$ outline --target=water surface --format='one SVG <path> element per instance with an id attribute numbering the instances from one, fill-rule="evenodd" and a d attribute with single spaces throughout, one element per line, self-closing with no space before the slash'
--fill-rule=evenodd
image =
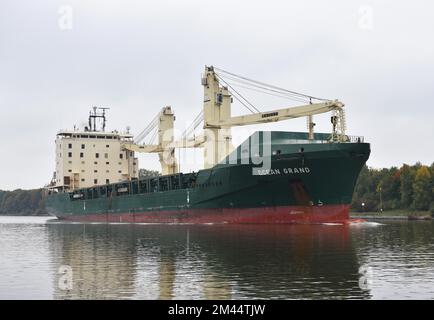
<path id="1" fill-rule="evenodd" d="M 187 225 L 66 223 L 44 217 L 0 217 L 0 299 L 251 299 L 434 299 L 434 224 L 430 221 L 390 221 L 347 226 L 336 225 Z"/>

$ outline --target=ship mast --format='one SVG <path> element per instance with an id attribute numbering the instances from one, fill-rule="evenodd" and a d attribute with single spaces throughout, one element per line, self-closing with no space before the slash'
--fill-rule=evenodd
<path id="1" fill-rule="evenodd" d="M 100 131 L 105 132 L 106 124 L 107 121 L 106 116 L 106 110 L 108 110 L 111 108 L 103 107 L 98 107 L 94 106 L 92 111 L 89 112 L 89 117 L 88 121 L 89 127 L 86 127 L 88 131 L 95 132 Z M 97 129 L 97 119 L 101 119 L 101 130 Z"/>

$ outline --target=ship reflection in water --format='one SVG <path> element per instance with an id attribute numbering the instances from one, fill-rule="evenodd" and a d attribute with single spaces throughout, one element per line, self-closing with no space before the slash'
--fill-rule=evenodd
<path id="1" fill-rule="evenodd" d="M 54 299 L 104 299 L 108 298 L 145 299 L 225 299 L 264 298 L 287 299 L 314 298 L 370 298 L 369 284 L 361 285 L 359 269 L 361 265 L 350 236 L 350 227 L 337 225 L 144 225 L 87 224 L 68 224 L 55 222 L 47 224 L 50 250 L 54 264 L 71 266 L 73 283 L 71 290 L 61 290 L 58 284 L 62 274 L 55 272 L 53 283 Z"/>

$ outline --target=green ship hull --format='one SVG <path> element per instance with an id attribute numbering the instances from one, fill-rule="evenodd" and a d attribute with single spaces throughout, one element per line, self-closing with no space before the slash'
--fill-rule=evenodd
<path id="1" fill-rule="evenodd" d="M 137 180 L 85 189 L 67 193 L 54 193 L 47 196 L 46 207 L 50 214 L 62 219 L 77 221 L 151 223 L 316 223 L 346 221 L 349 217 L 349 208 L 357 178 L 370 153 L 370 144 L 361 142 L 360 138 L 354 142 L 329 142 L 329 134 L 315 134 L 313 141 L 307 139 L 307 133 L 281 132 L 257 132 L 237 148 L 223 161 L 211 169 L 200 170 L 196 173 L 180 174 Z M 258 164 L 258 160 L 267 158 L 267 149 L 269 153 L 269 166 L 264 166 L 266 160 Z M 259 150 L 259 154 L 254 154 L 253 150 Z"/>

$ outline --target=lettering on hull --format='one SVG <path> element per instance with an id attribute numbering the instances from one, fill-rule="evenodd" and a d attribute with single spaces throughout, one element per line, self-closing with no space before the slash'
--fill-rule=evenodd
<path id="1" fill-rule="evenodd" d="M 281 175 L 300 174 L 310 174 L 311 171 L 309 167 L 293 167 L 293 168 L 273 169 L 257 169 L 256 172 L 257 175 Z"/>

